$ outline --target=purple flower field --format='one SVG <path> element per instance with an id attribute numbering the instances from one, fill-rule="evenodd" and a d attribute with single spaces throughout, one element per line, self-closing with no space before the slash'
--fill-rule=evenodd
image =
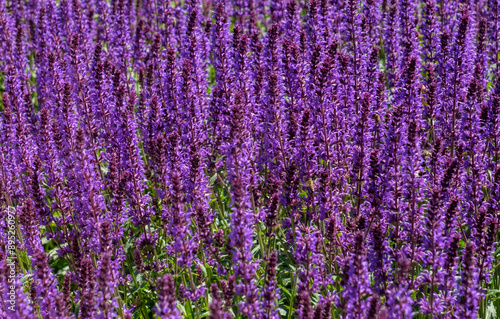
<path id="1" fill-rule="evenodd" d="M 500 0 L 6 0 L 0 2 L 0 318 L 190 318 L 194 319 L 271 318 L 325 319 L 330 318 L 496 318 L 500 313 L 500 194 Z"/>

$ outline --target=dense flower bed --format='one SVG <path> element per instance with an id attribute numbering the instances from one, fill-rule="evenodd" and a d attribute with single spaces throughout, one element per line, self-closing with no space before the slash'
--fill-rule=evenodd
<path id="1" fill-rule="evenodd" d="M 500 307 L 500 272 L 495 246 L 498 239 L 500 184 L 500 2 L 496 0 L 461 1 L 453 0 L 281 0 L 110 0 L 2 0 L 0 4 L 0 207 L 0 281 L 2 318 L 325 318 L 483 318 Z"/>

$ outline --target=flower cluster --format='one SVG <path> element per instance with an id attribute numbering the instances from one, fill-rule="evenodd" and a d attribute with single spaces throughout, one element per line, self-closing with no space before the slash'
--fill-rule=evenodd
<path id="1" fill-rule="evenodd" d="M 0 212 L 15 212 L 15 230 L 4 217 L 0 223 L 0 315 L 23 318 L 407 318 L 486 318 L 490 308 L 500 309 L 500 271 L 496 249 L 500 213 L 500 1 L 388 0 L 154 0 L 52 0 L 0 1 Z M 15 274 L 8 255 L 16 251 Z"/>

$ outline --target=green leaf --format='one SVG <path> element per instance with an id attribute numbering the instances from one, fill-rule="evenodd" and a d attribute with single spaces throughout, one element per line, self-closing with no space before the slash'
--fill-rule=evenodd
<path id="1" fill-rule="evenodd" d="M 489 303 L 486 309 L 486 314 L 485 318 L 488 319 L 494 319 L 498 318 L 497 314 L 497 310 L 492 302 L 489 302 Z"/>
<path id="2" fill-rule="evenodd" d="M 280 287 L 280 291 L 284 291 L 291 299 L 292 295 L 289 291 L 290 290 L 288 290 L 282 286 L 278 286 Z"/>
<path id="3" fill-rule="evenodd" d="M 204 264 L 200 263 L 199 265 L 203 273 L 204 277 L 207 277 L 207 271 Z"/>
<path id="4" fill-rule="evenodd" d="M 217 173 L 216 173 L 210 178 L 209 183 L 210 186 L 214 185 L 215 181 L 217 178 Z"/>
<path id="5" fill-rule="evenodd" d="M 286 312 L 288 311 L 282 308 L 278 308 L 279 315 L 282 316 L 286 316 L 288 312 Z"/>
<path id="6" fill-rule="evenodd" d="M 177 304 L 177 308 L 182 312 L 183 316 L 187 317 L 188 315 L 184 306 L 183 304 L 182 306 L 182 304 L 178 302 Z"/>
<path id="7" fill-rule="evenodd" d="M 287 286 L 291 283 L 291 279 L 288 277 L 286 277 L 282 279 L 282 284 L 286 286 Z"/>
<path id="8" fill-rule="evenodd" d="M 487 293 L 486 295 L 489 296 L 489 295 L 493 295 L 500 294 L 500 289 L 490 289 Z"/>

